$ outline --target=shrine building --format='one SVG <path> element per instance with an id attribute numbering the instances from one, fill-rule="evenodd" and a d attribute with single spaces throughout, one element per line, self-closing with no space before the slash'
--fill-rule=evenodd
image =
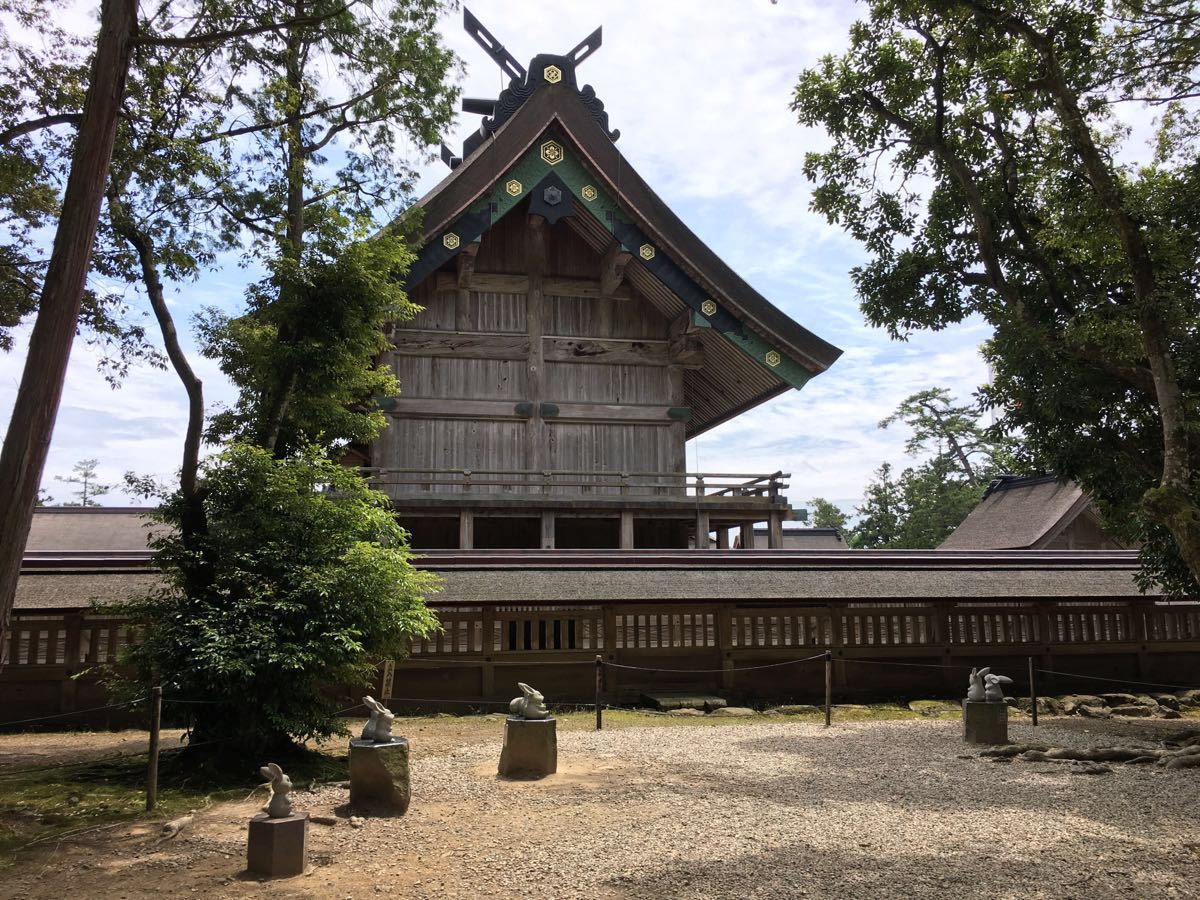
<path id="1" fill-rule="evenodd" d="M 381 401 L 390 422 L 378 439 L 355 455 L 390 496 L 417 549 L 707 548 L 712 532 L 719 546 L 756 547 L 754 525 L 765 525 L 765 545 L 782 548 L 782 522 L 791 518 L 785 473 L 687 473 L 685 442 L 825 372 L 842 352 L 787 316 L 727 267 L 666 205 L 620 153 L 603 104 L 590 86 L 577 83 L 577 68 L 601 45 L 599 29 L 564 55 L 540 54 L 525 68 L 466 10 L 466 28 L 512 81 L 496 100 L 466 99 L 464 110 L 484 115 L 479 130 L 465 141 L 461 159 L 442 149 L 451 173 L 418 202 L 421 250 L 407 278 L 408 293 L 425 311 L 395 326 L 388 359 L 401 383 L 401 395 Z"/>

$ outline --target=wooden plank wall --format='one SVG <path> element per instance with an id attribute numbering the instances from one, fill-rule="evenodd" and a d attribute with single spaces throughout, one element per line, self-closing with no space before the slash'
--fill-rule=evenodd
<path id="1" fill-rule="evenodd" d="M 532 228 L 524 211 L 516 210 L 484 235 L 466 273 L 437 272 L 412 291 L 412 299 L 426 308 L 414 320 L 398 324 L 394 339 L 397 349 L 386 356 L 403 386 L 389 426 L 372 447 L 371 464 L 379 467 L 632 472 L 684 472 L 685 426 L 668 412 L 683 403 L 683 368 L 670 362 L 670 322 L 625 283 L 601 297 L 601 258 L 563 222 Z M 502 282 L 503 290 L 477 289 Z M 529 311 L 540 306 L 540 315 L 530 318 Z"/>

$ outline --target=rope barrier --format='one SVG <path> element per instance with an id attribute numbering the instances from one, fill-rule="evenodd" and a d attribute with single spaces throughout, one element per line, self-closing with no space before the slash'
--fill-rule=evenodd
<path id="1" fill-rule="evenodd" d="M 1035 671 L 1045 674 L 1059 675 L 1059 676 L 1106 682 L 1121 685 L 1135 685 L 1168 688 L 1174 690 L 1189 690 L 1198 689 L 1194 686 L 1185 686 L 1162 683 L 1147 682 L 1123 678 L 1119 679 L 1042 669 L 1035 669 Z"/>
<path id="2" fill-rule="evenodd" d="M 605 661 L 601 664 L 609 668 L 654 672 L 673 672 L 691 674 L 719 674 L 725 672 L 744 672 L 781 667 L 825 658 L 825 652 L 811 657 L 755 666 L 713 669 L 679 669 L 635 666 L 615 663 Z"/>
<path id="3" fill-rule="evenodd" d="M 85 709 L 66 712 L 44 716 L 11 721 L 0 724 L 1 729 L 9 726 L 26 724 L 62 718 L 82 715 L 94 712 L 130 707 L 146 700 L 146 696 L 137 699 L 117 704 L 112 704 Z"/>
<path id="4" fill-rule="evenodd" d="M 925 664 L 898 662 L 892 662 L 875 660 L 851 658 L 835 658 L 835 661 L 872 665 L 878 665 L 946 669 L 957 669 L 968 670 L 973 667 L 963 664 Z"/>

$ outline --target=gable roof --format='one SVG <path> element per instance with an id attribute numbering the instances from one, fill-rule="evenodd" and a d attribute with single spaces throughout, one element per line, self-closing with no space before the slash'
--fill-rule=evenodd
<path id="1" fill-rule="evenodd" d="M 980 503 L 937 549 L 983 550 L 988 549 L 1036 549 L 1046 545 L 1090 506 L 1090 500 L 1077 484 L 1050 475 L 1037 477 L 1002 476 L 990 485 Z"/>
<path id="2" fill-rule="evenodd" d="M 589 86 L 578 90 L 570 57 L 537 56 L 522 84 L 515 79 L 496 103 L 494 116 L 467 143 L 468 157 L 415 205 L 421 214 L 420 253 L 407 278 L 413 288 L 450 261 L 502 217 L 529 199 L 536 208 L 546 187 L 559 188 L 569 201 L 556 212 L 600 254 L 615 244 L 631 257 L 624 274 L 628 283 L 670 321 L 687 314 L 705 351 L 705 365 L 685 372 L 685 399 L 692 411 L 687 434 L 691 437 L 823 372 L 842 354 L 839 350 L 787 316 L 738 276 L 667 207 L 616 148 L 603 107 Z M 554 81 L 545 77 L 554 68 Z"/>

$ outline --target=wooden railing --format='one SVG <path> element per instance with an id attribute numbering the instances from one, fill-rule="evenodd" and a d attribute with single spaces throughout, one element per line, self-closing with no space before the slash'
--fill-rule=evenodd
<path id="1" fill-rule="evenodd" d="M 371 468 L 360 469 L 374 485 L 394 496 L 421 494 L 513 493 L 539 495 L 677 496 L 744 501 L 749 498 L 777 502 L 788 487 L 789 473 L 749 474 L 666 472 L 623 472 L 572 470 L 493 470 L 437 468 Z"/>
<path id="2" fill-rule="evenodd" d="M 1111 645 L 1200 643 L 1200 605 L 1161 605 L 1149 601 L 1075 607 L 1034 601 L 1026 604 L 898 604 L 880 607 L 863 604 L 781 607 L 758 607 L 711 603 L 688 607 L 611 604 L 541 607 L 442 607 L 437 611 L 446 631 L 433 638 L 413 643 L 411 660 L 547 652 L 687 653 L 696 650 L 772 651 L 829 648 L 888 655 L 889 651 L 944 649 L 954 654 L 979 648 L 1015 648 L 1102 652 Z"/>
<path id="3" fill-rule="evenodd" d="M 740 671 L 765 662 L 806 659 L 829 648 L 837 662 L 834 684 L 844 691 L 901 690 L 936 679 L 944 689 L 958 689 L 962 665 L 991 664 L 1014 669 L 1028 656 L 1040 658 L 1047 669 L 1062 669 L 1085 678 L 1133 677 L 1177 682 L 1200 670 L 1200 602 L 1169 603 L 1145 599 L 1120 602 L 1040 601 L 785 604 L 698 600 L 688 604 L 573 603 L 472 605 L 434 604 L 443 629 L 427 639 L 413 641 L 410 656 L 388 667 L 396 683 L 380 687 L 389 696 L 462 701 L 464 697 L 495 698 L 510 692 L 515 679 L 552 681 L 558 698 L 587 698 L 592 690 L 588 666 L 598 654 L 611 663 L 658 669 L 613 674 L 612 697 L 633 696 L 679 671 L 671 684 L 713 690 L 751 690 Z M 94 677 L 74 678 L 91 666 L 114 662 L 121 647 L 137 638 L 121 620 L 84 615 L 26 615 L 17 613 L 3 649 L 7 662 L 0 676 L 0 719 L 84 708 L 77 697 L 103 697 Z M 795 689 L 804 667 L 788 666 L 756 672 L 753 691 L 779 697 Z M 849 676 L 844 664 L 873 661 L 884 665 L 857 665 Z M 59 706 L 44 699 L 61 695 Z"/>

